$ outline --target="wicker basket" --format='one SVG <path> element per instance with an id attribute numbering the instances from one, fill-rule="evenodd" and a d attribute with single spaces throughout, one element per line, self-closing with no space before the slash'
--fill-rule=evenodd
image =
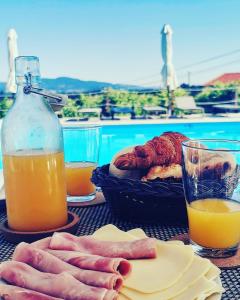
<path id="1" fill-rule="evenodd" d="M 127 220 L 150 223 L 155 222 L 162 224 L 172 224 L 185 225 L 187 222 L 187 216 L 182 181 L 173 181 L 175 180 L 162 181 L 142 182 L 141 180 L 129 179 L 122 179 L 109 175 L 109 164 L 98 168 L 93 172 L 92 182 L 101 188 L 105 198 L 116 215 Z"/>

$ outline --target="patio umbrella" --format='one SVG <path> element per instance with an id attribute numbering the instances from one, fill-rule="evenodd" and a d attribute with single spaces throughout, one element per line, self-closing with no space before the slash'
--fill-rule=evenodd
<path id="1" fill-rule="evenodd" d="M 6 87 L 6 91 L 12 93 L 16 93 L 15 71 L 15 59 L 18 55 L 17 38 L 17 34 L 15 30 L 16 29 L 10 29 L 8 33 L 8 55 L 9 69 L 9 73 L 7 82 Z"/>
<path id="2" fill-rule="evenodd" d="M 173 109 L 174 91 L 177 87 L 177 82 L 175 70 L 172 61 L 172 34 L 173 32 L 170 25 L 166 24 L 165 24 L 161 32 L 162 38 L 161 46 L 162 50 L 162 55 L 163 63 L 164 63 L 161 71 L 163 83 L 164 88 L 166 88 L 168 92 L 169 104 L 168 103 L 169 116 L 173 115 L 172 114 Z"/>

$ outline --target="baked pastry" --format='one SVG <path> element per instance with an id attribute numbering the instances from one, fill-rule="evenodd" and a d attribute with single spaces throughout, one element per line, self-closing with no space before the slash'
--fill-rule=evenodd
<path id="1" fill-rule="evenodd" d="M 235 172 L 236 168 L 236 161 L 233 155 L 229 153 L 222 151 L 218 151 L 210 152 L 212 151 L 202 150 L 204 151 L 199 150 L 197 157 L 195 154 L 194 158 L 191 154 L 190 156 L 185 164 L 187 173 L 193 177 L 196 176 L 200 177 L 203 179 L 207 179 L 216 178 L 223 179 L 231 175 Z"/>
<path id="2" fill-rule="evenodd" d="M 109 170 L 109 174 L 119 178 L 123 178 L 140 179 L 142 176 L 141 170 L 137 169 L 127 170 L 122 170 L 115 167 L 114 162 L 116 158 L 117 157 L 123 154 L 128 153 L 133 151 L 134 147 L 134 146 L 132 147 L 128 147 L 123 149 L 114 156 L 110 164 Z"/>
<path id="3" fill-rule="evenodd" d="M 166 132 L 159 137 L 155 137 L 142 146 L 138 146 L 134 147 L 133 151 L 118 156 L 115 161 L 114 164 L 117 168 L 122 170 L 143 169 L 148 169 L 153 166 L 157 166 L 175 164 L 181 164 L 181 152 L 182 154 L 181 143 L 189 138 L 180 133 L 174 132 Z"/>
<path id="4" fill-rule="evenodd" d="M 155 180 L 156 179 L 164 180 L 168 178 L 181 179 L 182 177 L 182 168 L 180 164 L 172 164 L 168 166 L 155 166 L 151 168 L 150 169 L 146 176 L 143 177 L 142 180 L 143 181 Z"/>

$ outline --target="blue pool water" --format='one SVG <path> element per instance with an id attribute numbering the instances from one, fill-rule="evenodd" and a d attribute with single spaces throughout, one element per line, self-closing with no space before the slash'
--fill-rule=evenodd
<path id="1" fill-rule="evenodd" d="M 240 122 L 223 122 L 221 123 L 193 123 L 161 124 L 152 124 L 132 125 L 106 126 L 102 128 L 102 145 L 100 153 L 100 165 L 107 163 L 110 161 L 114 154 L 123 148 L 132 145 L 142 144 L 153 137 L 161 134 L 166 131 L 176 131 L 180 132 L 184 134 L 190 138 L 214 138 L 229 139 L 240 140 Z"/>
<path id="2" fill-rule="evenodd" d="M 108 163 L 114 155 L 117 152 L 123 148 L 133 145 L 142 144 L 153 137 L 161 134 L 166 131 L 177 131 L 182 133 L 191 138 L 222 138 L 240 140 L 240 122 L 220 122 L 214 123 L 192 123 L 158 124 L 146 124 L 114 125 L 107 125 L 102 127 L 102 139 L 100 154 L 100 160 L 99 164 L 102 165 Z M 80 140 L 75 143 L 75 147 L 80 149 L 83 142 L 84 141 Z M 68 143 L 65 143 L 65 150 L 69 147 Z M 3 166 L 0 160 L 0 168 Z"/>

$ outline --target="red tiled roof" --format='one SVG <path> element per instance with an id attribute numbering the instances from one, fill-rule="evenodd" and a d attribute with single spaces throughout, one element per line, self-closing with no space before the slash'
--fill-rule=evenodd
<path id="1" fill-rule="evenodd" d="M 205 86 L 214 85 L 217 83 L 225 83 L 225 84 L 234 82 L 239 81 L 240 81 L 240 73 L 226 73 L 206 83 Z"/>

